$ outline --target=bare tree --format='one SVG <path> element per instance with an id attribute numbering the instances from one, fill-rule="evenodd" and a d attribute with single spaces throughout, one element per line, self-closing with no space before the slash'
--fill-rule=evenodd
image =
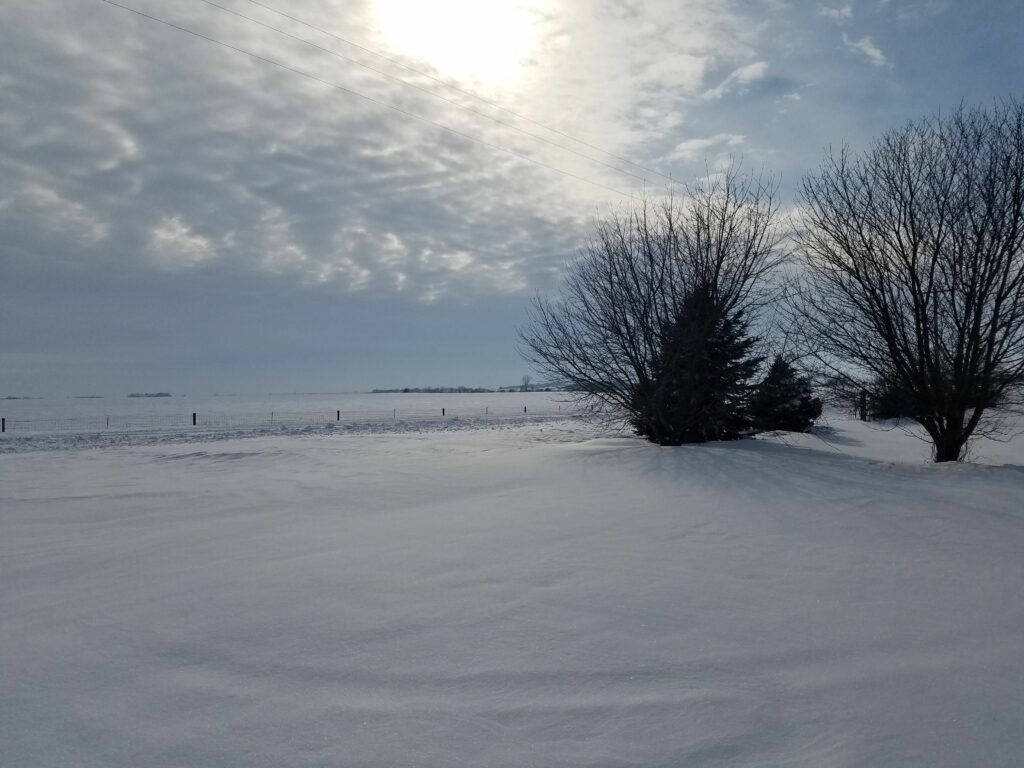
<path id="1" fill-rule="evenodd" d="M 522 392 L 529 392 L 529 386 L 532 378 L 528 375 L 524 375 L 522 378 Z"/>
<path id="2" fill-rule="evenodd" d="M 958 109 L 946 117 L 930 117 L 889 132 L 860 156 L 845 149 L 827 158 L 819 172 L 803 180 L 802 222 L 796 235 L 806 277 L 797 302 L 797 317 L 820 365 L 837 381 L 856 388 L 880 380 L 903 397 L 932 440 L 935 461 L 961 460 L 971 436 L 992 429 L 991 408 L 1011 402 L 1024 380 L 1024 105 L 1010 101 L 987 109 Z"/>
<path id="3" fill-rule="evenodd" d="M 535 298 L 528 327 L 520 330 L 521 353 L 546 379 L 568 383 L 581 393 L 582 404 L 594 412 L 634 418 L 649 406 L 646 393 L 654 392 L 666 333 L 680 317 L 686 298 L 705 291 L 724 313 L 750 315 L 769 300 L 768 275 L 779 260 L 779 235 L 775 180 L 751 176 L 732 164 L 724 173 L 710 176 L 679 198 L 671 196 L 657 203 L 645 200 L 597 222 L 592 237 L 582 248 L 579 258 L 568 267 L 560 293 L 555 299 Z"/>

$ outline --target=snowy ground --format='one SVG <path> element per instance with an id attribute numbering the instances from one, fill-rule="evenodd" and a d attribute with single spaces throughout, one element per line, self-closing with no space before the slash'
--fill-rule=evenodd
<path id="1" fill-rule="evenodd" d="M 483 416 L 420 417 L 408 419 L 374 418 L 368 421 L 330 422 L 316 424 L 283 422 L 235 425 L 167 426 L 104 431 L 64 431 L 29 433 L 9 433 L 0 438 L 0 454 L 40 451 L 76 450 L 96 448 L 118 448 L 175 444 L 193 444 L 263 437 L 310 437 L 395 434 L 403 435 L 473 430 L 497 430 L 578 421 L 577 417 L 568 418 L 556 415 Z"/>
<path id="2" fill-rule="evenodd" d="M 978 446 L 984 465 L 929 466 L 914 451 L 924 447 L 902 432 L 837 420 L 819 437 L 789 435 L 696 447 L 658 448 L 633 439 L 593 437 L 578 421 L 456 431 L 351 435 L 323 432 L 214 441 L 14 453 L 0 457 L 0 766 L 273 766 L 1020 766 L 1024 750 L 1024 441 Z"/>

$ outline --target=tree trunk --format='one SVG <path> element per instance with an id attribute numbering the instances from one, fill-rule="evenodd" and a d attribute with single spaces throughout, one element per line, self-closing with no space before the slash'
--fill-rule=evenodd
<path id="1" fill-rule="evenodd" d="M 960 461 L 964 446 L 964 440 L 957 438 L 948 438 L 935 444 L 935 462 L 950 462 Z"/>
<path id="2" fill-rule="evenodd" d="M 960 412 L 946 418 L 934 438 L 934 462 L 960 461 L 969 435 L 963 428 L 964 413 Z"/>

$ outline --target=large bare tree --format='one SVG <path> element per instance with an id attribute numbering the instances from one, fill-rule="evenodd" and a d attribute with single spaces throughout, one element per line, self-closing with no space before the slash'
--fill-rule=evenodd
<path id="1" fill-rule="evenodd" d="M 689 188 L 683 196 L 671 196 L 659 201 L 643 200 L 599 221 L 576 261 L 568 266 L 561 289 L 554 298 L 536 297 L 527 327 L 520 330 L 521 353 L 546 379 L 566 382 L 582 393 L 582 402 L 594 411 L 633 418 L 651 406 L 645 402 L 664 363 L 665 335 L 681 315 L 685 301 L 699 292 L 707 292 L 723 313 L 753 315 L 769 298 L 769 274 L 779 261 L 780 234 L 775 181 L 744 173 L 735 163 L 722 173 L 713 175 Z"/>
<path id="2" fill-rule="evenodd" d="M 798 303 L 798 317 L 817 361 L 837 380 L 857 387 L 880 381 L 903 397 L 932 440 L 935 461 L 961 460 L 971 437 L 992 428 L 991 409 L 1014 400 L 1024 378 L 1024 105 L 1007 101 L 986 109 L 959 108 L 950 114 L 923 119 L 887 133 L 860 155 L 844 149 L 828 157 L 820 170 L 803 181 L 801 223 L 796 234 L 805 277 Z"/>

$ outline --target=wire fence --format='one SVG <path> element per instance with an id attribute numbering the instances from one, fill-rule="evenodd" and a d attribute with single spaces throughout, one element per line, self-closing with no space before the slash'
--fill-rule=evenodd
<path id="1" fill-rule="evenodd" d="M 398 408 L 369 410 L 229 412 L 201 411 L 167 414 L 156 413 L 73 416 L 54 418 L 0 418 L 0 434 L 25 435 L 33 434 L 168 431 L 210 429 L 257 429 L 277 426 L 286 427 L 331 426 L 448 422 L 466 420 L 489 422 L 575 416 L 570 404 L 544 403 L 531 405 L 491 407 L 442 407 L 431 409 L 404 409 Z"/>

